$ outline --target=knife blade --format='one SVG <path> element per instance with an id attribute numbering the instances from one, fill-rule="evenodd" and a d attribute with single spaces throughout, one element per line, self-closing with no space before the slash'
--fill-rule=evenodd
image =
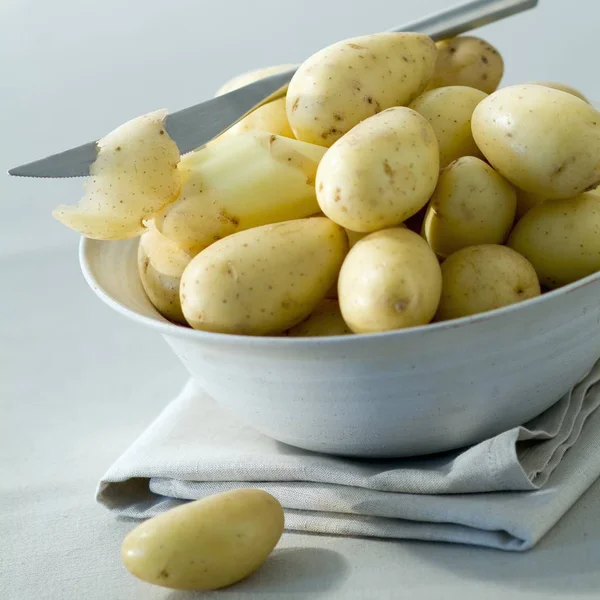
<path id="1" fill-rule="evenodd" d="M 229 128 L 258 107 L 285 95 L 287 85 L 296 70 L 292 69 L 260 80 L 223 95 L 167 115 L 166 128 L 169 135 L 176 143 L 182 155 L 201 146 Z M 424 33 L 437 40 L 455 36 L 509 16 L 535 7 L 539 0 L 472 0 L 391 30 L 396 32 L 409 31 Z M 11 169 L 7 172 L 13 176 L 36 177 L 73 177 L 89 175 L 89 168 L 97 156 L 97 141 L 91 142 Z"/>

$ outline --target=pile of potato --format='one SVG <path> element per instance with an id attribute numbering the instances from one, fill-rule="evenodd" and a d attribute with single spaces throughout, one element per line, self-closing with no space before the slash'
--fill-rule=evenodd
<path id="1" fill-rule="evenodd" d="M 251 335 L 314 336 L 386 331 L 475 314 L 522 301 L 600 270 L 600 114 L 579 92 L 560 84 L 540 82 L 497 89 L 503 74 L 503 59 L 489 43 L 474 37 L 460 37 L 438 43 L 418 33 L 380 33 L 337 42 L 312 56 L 299 67 L 284 96 L 260 107 L 212 142 L 181 158 L 164 128 L 164 110 L 132 120 L 102 139 L 84 198 L 75 206 L 59 206 L 53 214 L 63 223 L 94 239 L 122 239 L 140 235 L 139 270 L 144 289 L 154 306 L 169 320 L 204 331 Z M 283 65 L 242 75 L 220 89 L 221 94 L 291 66 Z"/>

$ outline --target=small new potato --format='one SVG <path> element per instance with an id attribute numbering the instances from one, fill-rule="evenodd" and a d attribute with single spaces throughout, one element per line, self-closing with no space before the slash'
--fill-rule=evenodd
<path id="1" fill-rule="evenodd" d="M 423 227 L 424 234 L 437 256 L 444 258 L 464 247 L 483 244 L 501 244 L 506 241 L 514 222 L 516 206 L 516 192 L 513 186 L 497 173 L 486 163 L 478 158 L 467 156 L 459 159 L 452 163 L 441 173 L 426 214 Z"/>
<path id="2" fill-rule="evenodd" d="M 165 318 L 180 324 L 187 325 L 181 309 L 179 294 L 180 283 L 181 277 L 185 268 L 193 258 L 193 254 L 188 253 L 155 229 L 154 224 L 150 221 L 148 230 L 140 236 L 138 250 L 138 270 L 143 288 L 152 304 Z"/>
<path id="3" fill-rule="evenodd" d="M 291 80 L 287 94 L 287 115 L 294 134 L 300 140 L 329 147 L 353 127 L 365 119 L 390 107 L 406 105 L 422 92 L 433 73 L 437 52 L 434 42 L 427 36 L 416 33 L 377 33 L 338 42 L 321 50 L 302 63 Z"/>
<path id="4" fill-rule="evenodd" d="M 122 125 L 99 141 L 97 158 L 90 168 L 90 179 L 84 184 L 85 194 L 76 205 L 59 205 L 53 212 L 53 216 L 63 224 L 90 238 L 105 240 L 124 239 L 137 236 L 145 230 L 143 220 L 150 219 L 157 212 L 176 198 L 181 187 L 180 174 L 177 167 L 180 159 L 179 151 L 174 141 L 169 138 L 164 126 L 167 113 L 164 109 L 136 118 Z"/>
<path id="5" fill-rule="evenodd" d="M 433 129 L 426 119 L 413 110 L 405 107 L 394 107 L 386 110 L 360 123 L 335 143 L 326 153 L 318 166 L 316 182 L 318 203 L 324 214 L 337 223 L 352 231 L 361 232 L 371 232 L 399 224 L 419 211 L 428 201 L 435 188 L 439 171 L 439 148 Z"/>
<path id="6" fill-rule="evenodd" d="M 195 252 L 228 235 L 265 224 L 307 217 L 319 211 L 315 190 L 315 181 L 318 163 L 326 150 L 322 147 L 259 131 L 251 131 L 228 137 L 183 157 L 180 166 L 183 184 L 180 197 L 155 217 L 157 229 L 189 252 Z"/>
<path id="7" fill-rule="evenodd" d="M 453 161 L 463 156 L 474 156 L 478 157 L 482 155 L 473 138 L 471 131 L 471 118 L 475 107 L 488 95 L 477 89 L 464 86 L 449 86 L 444 88 L 433 89 L 422 94 L 411 103 L 410 107 L 427 119 L 432 127 L 439 144 L 440 156 L 440 168 L 444 168 Z"/>
<path id="8" fill-rule="evenodd" d="M 502 175 L 522 190 L 550 199 L 572 198 L 600 182 L 600 113 L 593 107 L 582 100 L 568 93 L 539 85 L 519 85 L 501 89 L 487 97 L 475 108 L 472 119 L 472 130 L 474 139 L 488 161 Z"/>
<path id="9" fill-rule="evenodd" d="M 588 103 L 590 103 L 588 99 L 578 90 L 568 85 L 559 82 L 545 81 L 533 81 L 529 84 L 535 85 L 539 85 L 559 90 L 573 95 Z"/>
<path id="10" fill-rule="evenodd" d="M 586 192 L 574 198 L 563 200 L 548 200 L 530 209 L 516 225 L 508 241 L 509 246 L 527 258 L 534 267 L 543 286 L 552 289 L 575 281 L 600 270 L 600 195 L 594 192 Z"/>
<path id="11" fill-rule="evenodd" d="M 121 557 L 126 568 L 135 576 L 149 583 L 173 589 L 188 590 L 214 590 L 234 584 L 257 570 L 266 559 L 278 542 L 284 529 L 284 515 L 281 505 L 273 496 L 259 489 L 239 489 L 214 495 L 173 508 L 140 524 L 127 535 L 121 547 Z"/>
<path id="12" fill-rule="evenodd" d="M 434 317 L 440 297 L 442 283 L 440 266 L 434 253 L 422 237 L 406 228 L 392 228 L 373 233 L 359 241 L 349 252 L 340 272 L 338 287 L 340 308 L 344 319 L 354 333 L 379 332 L 426 324 Z"/>
<path id="13" fill-rule="evenodd" d="M 235 90 L 265 78 L 297 67 L 297 64 L 289 63 L 291 64 L 284 64 L 276 65 L 255 69 L 245 73 L 235 76 L 224 83 L 217 91 L 215 95 L 217 97 Z"/>
<path id="14" fill-rule="evenodd" d="M 294 135 L 288 121 L 286 111 L 286 101 L 284 97 L 268 103 L 258 108 L 242 119 L 210 143 L 214 144 L 228 136 L 237 135 L 245 132 L 257 130 L 294 139 Z"/>
<path id="15" fill-rule="evenodd" d="M 515 217 L 516 221 L 520 220 L 530 209 L 546 200 L 546 198 L 515 188 L 517 201 L 516 213 Z"/>
<path id="16" fill-rule="evenodd" d="M 337 300 L 326 298 L 317 306 L 306 320 L 300 323 L 288 331 L 288 336 L 293 337 L 312 337 L 321 336 L 344 335 L 351 334 L 352 332 L 343 319 Z"/>
<path id="17" fill-rule="evenodd" d="M 258 227 L 229 236 L 213 244 L 201 252 L 189 263 L 182 276 L 180 294 L 183 313 L 187 321 L 193 328 L 207 331 L 248 335 L 265 335 L 282 333 L 308 317 L 335 282 L 348 247 L 347 237 L 343 229 L 325 217 L 314 217 Z"/>
<path id="18" fill-rule="evenodd" d="M 508 247 L 490 244 L 463 248 L 442 262 L 442 292 L 436 317 L 437 322 L 477 314 L 519 302 L 540 295 L 540 285 L 533 266 L 520 254 Z"/>
<path id="19" fill-rule="evenodd" d="M 473 36 L 462 36 L 437 42 L 438 55 L 434 73 L 426 89 L 440 88 L 447 86 L 467 86 L 478 89 L 488 94 L 496 90 L 502 78 L 504 70 L 503 60 L 499 52 L 490 44 L 484 40 Z"/>

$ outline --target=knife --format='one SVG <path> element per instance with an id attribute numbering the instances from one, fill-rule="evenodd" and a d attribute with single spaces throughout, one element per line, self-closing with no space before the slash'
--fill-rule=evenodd
<path id="1" fill-rule="evenodd" d="M 223 95 L 168 115 L 165 124 L 169 136 L 176 142 L 181 154 L 192 151 L 213 139 L 260 106 L 285 95 L 288 84 L 296 69 L 292 69 L 265 78 Z M 433 14 L 391 30 L 398 32 L 419 32 L 430 36 L 436 41 L 454 36 L 535 7 L 539 0 L 473 0 Z M 93 141 L 82 145 L 9 170 L 9 175 L 31 177 L 73 177 L 89 175 L 89 167 L 95 161 L 97 153 L 97 142 Z"/>

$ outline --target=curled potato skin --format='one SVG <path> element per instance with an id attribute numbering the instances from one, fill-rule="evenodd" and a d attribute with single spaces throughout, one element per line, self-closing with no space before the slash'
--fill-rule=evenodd
<path id="1" fill-rule="evenodd" d="M 438 55 L 434 73 L 426 89 L 440 88 L 446 86 L 467 86 L 475 88 L 489 94 L 496 90 L 502 78 L 504 70 L 503 60 L 498 50 L 485 40 L 472 36 L 459 36 L 459 37 L 443 40 L 437 43 Z"/>
<path id="2" fill-rule="evenodd" d="M 550 290 L 580 279 L 600 270 L 600 195 L 592 190 L 573 198 L 562 200 L 547 200 L 533 207 L 522 217 L 513 230 L 507 243 L 512 248 L 527 258 L 534 267 L 543 286 Z"/>
<path id="3" fill-rule="evenodd" d="M 357 232 L 371 232 L 397 225 L 416 213 L 426 204 L 435 188 L 439 171 L 439 148 L 433 129 L 426 119 L 410 108 L 396 107 L 384 111 L 360 123 L 340 139 L 326 152 L 317 169 L 316 187 L 319 206 L 325 215 L 347 229 Z"/>
<path id="4" fill-rule="evenodd" d="M 179 172 L 177 166 L 180 158 L 177 146 L 169 137 L 164 127 L 167 111 L 161 110 L 134 119 L 122 125 L 99 141 L 97 158 L 90 168 L 90 179 L 84 184 L 85 194 L 76 205 L 59 205 L 52 214 L 57 220 L 87 237 L 102 240 L 126 239 L 139 235 L 145 230 L 143 222 L 175 199 L 179 193 L 181 184 Z"/>
<path id="5" fill-rule="evenodd" d="M 289 121 L 296 137 L 304 141 L 329 147 L 353 127 L 365 119 L 393 106 L 405 106 L 423 91 L 433 73 L 437 52 L 434 42 L 427 36 L 415 33 L 379 33 L 341 41 L 321 50 L 302 63 L 290 82 L 287 94 L 287 112 Z"/>
<path id="6" fill-rule="evenodd" d="M 477 314 L 519 302 L 540 295 L 540 285 L 533 266 L 520 254 L 506 246 L 487 244 L 463 248 L 446 259 L 442 264 L 442 293 L 436 316 L 437 321 L 447 320 Z"/>

